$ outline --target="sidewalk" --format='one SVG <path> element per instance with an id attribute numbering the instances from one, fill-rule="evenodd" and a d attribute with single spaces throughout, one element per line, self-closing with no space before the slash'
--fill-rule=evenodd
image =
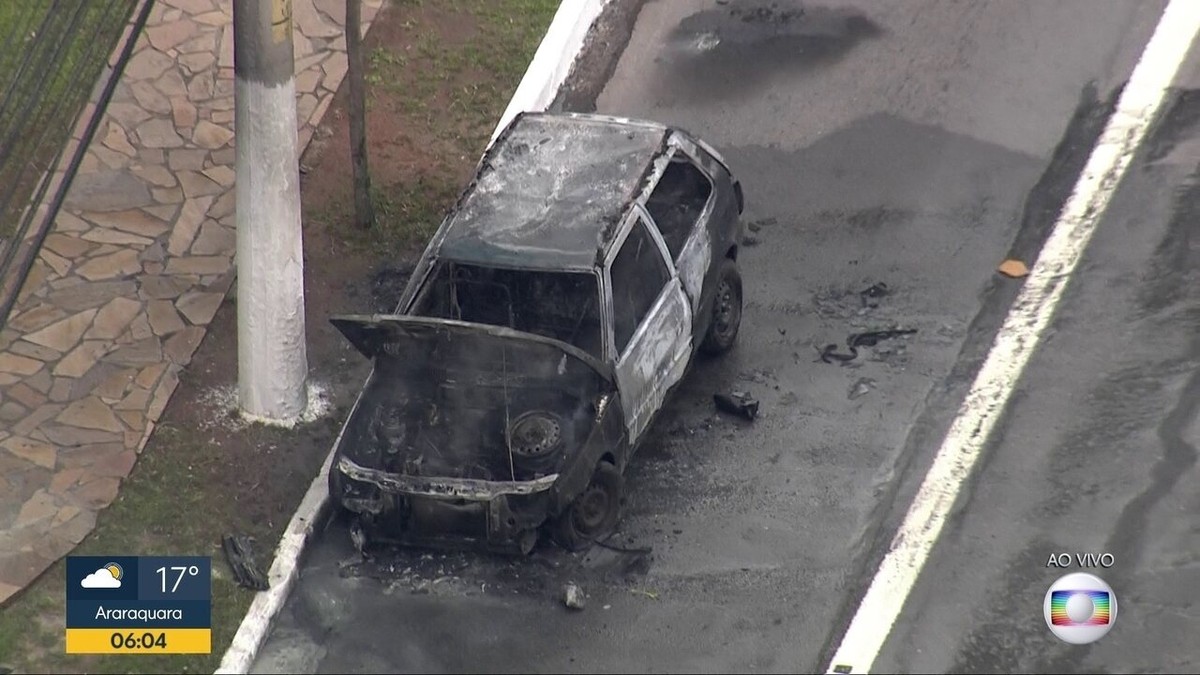
<path id="1" fill-rule="evenodd" d="M 234 221 L 233 78 L 231 0 L 157 0 L 148 24 L 42 251 L 0 336 L 0 604 L 80 543 L 94 528 L 97 512 L 111 503 L 134 464 L 233 279 Z M 306 147 L 346 72 L 343 0 L 293 0 L 300 148 Z M 364 0 L 364 31 L 384 0 Z"/>

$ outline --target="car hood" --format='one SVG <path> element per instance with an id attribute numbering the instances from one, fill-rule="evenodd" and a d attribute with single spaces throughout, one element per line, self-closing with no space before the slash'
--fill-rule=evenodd
<path id="1" fill-rule="evenodd" d="M 398 315 L 335 316 L 331 320 L 362 353 L 372 359 L 373 371 L 339 441 L 339 452 L 363 467 L 409 476 L 488 480 L 526 480 L 554 473 L 588 438 L 612 381 L 602 363 L 573 346 L 554 340 L 505 328 L 450 320 Z M 545 439 L 557 449 L 547 455 L 539 449 Z M 513 443 L 528 443 L 515 451 Z"/>
<path id="2" fill-rule="evenodd" d="M 498 349 L 497 353 L 512 353 L 527 357 L 559 360 L 570 359 L 587 367 L 609 382 L 613 382 L 613 372 L 610 366 L 579 348 L 559 340 L 504 327 L 445 319 L 393 314 L 375 314 L 371 315 L 339 315 L 330 318 L 331 323 L 365 356 L 372 359 L 387 356 L 403 359 L 410 347 L 437 342 L 462 342 L 469 340 Z M 565 371 L 565 363 L 559 363 L 558 370 Z"/>

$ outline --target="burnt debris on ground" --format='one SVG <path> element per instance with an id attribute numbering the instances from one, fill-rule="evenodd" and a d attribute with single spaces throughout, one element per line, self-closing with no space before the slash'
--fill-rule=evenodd
<path id="1" fill-rule="evenodd" d="M 734 391 L 729 393 L 714 393 L 713 398 L 717 409 L 728 414 L 739 416 L 753 422 L 757 418 L 759 411 L 759 402 L 748 393 L 740 391 Z"/>
<path id="2" fill-rule="evenodd" d="M 472 550 L 440 550 L 389 545 L 373 545 L 370 557 L 351 556 L 337 565 L 340 576 L 380 582 L 388 594 L 479 596 L 513 596 L 541 597 L 549 603 L 568 606 L 568 589 L 573 587 L 572 601 L 578 601 L 581 609 L 588 599 L 636 587 L 649 574 L 653 559 L 652 547 L 638 547 L 631 536 L 622 536 L 618 545 L 615 537 L 584 552 L 572 553 L 553 546 L 539 546 L 528 556 L 507 556 Z"/>
<path id="3" fill-rule="evenodd" d="M 826 363 L 846 363 L 857 359 L 859 355 L 859 347 L 874 347 L 881 341 L 888 340 L 917 333 L 917 329 L 887 329 L 851 334 L 847 339 L 847 352 L 838 352 L 838 344 L 827 344 L 820 351 L 819 361 Z"/>
<path id="4" fill-rule="evenodd" d="M 859 292 L 860 300 L 863 308 L 876 308 L 879 306 L 878 299 L 887 296 L 890 292 L 886 283 L 882 282 L 878 282 Z"/>
<path id="5" fill-rule="evenodd" d="M 261 591 L 269 589 L 269 582 L 255 561 L 253 551 L 251 539 L 244 535 L 225 535 L 223 539 L 223 548 L 226 559 L 238 584 L 252 590 Z"/>

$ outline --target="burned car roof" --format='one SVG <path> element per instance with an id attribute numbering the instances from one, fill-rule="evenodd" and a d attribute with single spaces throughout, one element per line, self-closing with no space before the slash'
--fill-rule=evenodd
<path id="1" fill-rule="evenodd" d="M 662 125 L 605 116 L 567 113 L 523 113 L 514 120 L 482 159 L 478 173 L 441 229 L 438 257 L 469 263 L 535 268 L 587 270 L 594 267 L 616 225 L 627 210 L 653 160 L 664 151 L 668 128 Z"/>

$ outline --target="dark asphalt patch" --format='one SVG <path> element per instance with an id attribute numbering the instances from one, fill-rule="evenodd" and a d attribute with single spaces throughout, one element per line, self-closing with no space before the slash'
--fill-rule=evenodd
<path id="1" fill-rule="evenodd" d="M 566 111 L 592 113 L 596 111 L 596 100 L 605 85 L 610 79 L 632 35 L 639 13 L 648 0 L 610 0 L 597 18 L 581 51 L 572 67 L 571 75 L 561 88 L 558 94 L 547 108 L 552 111 Z"/>
<path id="2" fill-rule="evenodd" d="M 1037 540 L 1029 543 L 1005 570 L 1003 588 L 1024 589 L 1018 593 L 996 594 L 985 608 L 965 609 L 962 621 L 975 627 L 961 645 L 949 672 L 971 674 L 1027 672 L 1029 668 L 1026 658 L 1030 654 L 1049 654 L 1067 651 L 1078 657 L 1078 651 L 1086 650 L 1087 646 L 1069 647 L 1053 636 L 1037 618 L 1045 594 L 1044 570 L 1047 552 L 1055 549 L 1052 542 Z M 1069 672 L 1054 667 L 1040 672 Z M 1077 658 L 1066 660 L 1063 665 L 1082 662 Z"/>
<path id="3" fill-rule="evenodd" d="M 775 69 L 793 73 L 827 67 L 837 62 L 862 41 L 883 35 L 883 29 L 857 9 L 808 6 L 796 1 L 735 0 L 684 18 L 672 33 L 671 43 L 664 52 L 674 67 L 667 70 L 667 76 L 679 82 L 678 91 L 686 96 L 718 99 L 741 95 L 765 82 Z"/>
<path id="4" fill-rule="evenodd" d="M 1194 129 L 1200 121 L 1200 90 L 1184 90 L 1177 93 L 1169 104 L 1164 106 L 1166 112 L 1151 135 L 1146 141 L 1146 163 L 1151 164 L 1164 158 L 1183 140 L 1194 137 Z"/>
<path id="5" fill-rule="evenodd" d="M 1173 213 L 1165 234 L 1156 247 L 1146 279 L 1138 294 L 1139 318 L 1148 320 L 1155 330 L 1176 331 L 1187 326 L 1193 336 L 1183 361 L 1172 359 L 1161 364 L 1160 370 L 1143 368 L 1126 374 L 1125 381 L 1109 379 L 1124 392 L 1130 381 L 1143 383 L 1143 397 L 1128 402 L 1135 411 L 1140 401 L 1152 401 L 1164 383 L 1180 373 L 1190 373 L 1172 408 L 1166 411 L 1156 430 L 1164 451 L 1154 464 L 1147 487 L 1124 507 L 1105 549 L 1122 561 L 1122 574 L 1114 577 L 1119 583 L 1123 574 L 1138 567 L 1145 552 L 1149 517 L 1161 500 L 1172 493 L 1178 482 L 1198 462 L 1198 448 L 1186 439 L 1200 409 L 1200 372 L 1195 366 L 1200 360 L 1200 335 L 1194 328 L 1200 324 L 1200 305 L 1194 300 L 1200 271 L 1200 233 L 1196 230 L 1200 216 L 1200 169 L 1189 177 L 1185 187 L 1175 195 Z M 1177 96 L 1150 140 L 1145 160 L 1148 165 L 1160 159 L 1200 121 L 1200 98 L 1195 91 L 1186 91 Z M 1118 408 L 1121 393 L 1114 391 L 1096 396 L 1111 410 L 1115 420 L 1133 416 L 1133 411 Z M 1134 399 L 1139 392 L 1134 388 L 1125 398 Z M 1157 410 L 1147 410 L 1148 415 L 1163 414 Z"/>
<path id="6" fill-rule="evenodd" d="M 831 658 L 872 577 L 871 571 L 878 567 L 926 472 L 976 374 L 986 357 L 994 338 L 1020 288 L 1019 280 L 994 279 L 982 294 L 982 307 L 969 326 L 963 346 L 949 374 L 939 386 L 932 388 L 918 418 L 913 424 L 895 469 L 896 479 L 884 486 L 871 521 L 878 524 L 874 530 L 873 541 L 867 542 L 851 568 L 859 570 L 854 577 L 863 580 L 860 587 L 849 592 L 821 652 L 821 663 Z M 1088 85 L 1082 90 L 1079 104 L 1049 163 L 1025 201 L 1020 225 L 1006 258 L 1026 259 L 1031 266 L 1057 219 L 1115 106 L 1120 90 L 1100 101 L 1094 86 Z M 968 498 L 988 462 L 990 453 L 984 453 L 975 474 L 963 491 Z M 997 433 L 1003 433 L 1004 423 L 1002 418 L 997 425 Z"/>
<path id="7" fill-rule="evenodd" d="M 1197 251 L 1200 239 L 1196 224 L 1200 221 L 1200 172 L 1190 179 L 1188 187 L 1177 196 L 1172 219 L 1166 236 L 1157 247 L 1148 282 L 1139 294 L 1144 315 L 1156 314 L 1182 300 L 1194 287 L 1192 282 L 1200 257 Z M 1195 137 L 1195 128 L 1200 119 L 1200 91 L 1189 90 L 1177 93 L 1160 123 L 1148 140 L 1145 164 L 1149 165 L 1168 155 L 1180 141 Z"/>
<path id="8" fill-rule="evenodd" d="M 1005 258 L 1023 260 L 1031 269 L 1043 245 L 1076 183 L 1116 105 L 1122 89 L 1113 90 L 1103 101 L 1093 85 L 1089 84 L 1082 90 L 1078 104 L 1064 135 L 1056 148 L 1048 167 L 1026 201 L 1020 230 Z M 1005 305 L 1010 304 L 1015 292 Z"/>
<path id="9" fill-rule="evenodd" d="M 1193 234 L 1200 211 L 1200 172 L 1189 177 L 1173 197 L 1169 220 L 1147 265 L 1138 265 L 1131 313 L 1126 316 L 1121 290 L 1114 289 L 1111 309 L 1123 324 L 1113 346 L 1132 340 L 1140 344 L 1129 353 L 1118 349 L 1092 365 L 1105 375 L 1096 384 L 1078 393 L 1087 413 L 1063 422 L 1068 427 L 1048 453 L 1040 484 L 1032 488 L 1039 497 L 1025 517 L 1038 534 L 1010 561 L 996 587 L 1007 591 L 989 593 L 988 609 L 955 620 L 972 628 L 959 643 L 949 672 L 1018 672 L 1095 673 L 1103 653 L 1094 646 L 1064 644 L 1053 637 L 1036 617 L 1048 583 L 1047 554 L 1062 549 L 1062 541 L 1045 539 L 1085 504 L 1108 498 L 1124 502 L 1120 514 L 1100 550 L 1120 561 L 1113 569 L 1100 572 L 1126 602 L 1126 631 L 1147 630 L 1156 617 L 1147 587 L 1162 554 L 1155 555 L 1153 514 L 1160 513 L 1197 462 L 1198 449 L 1186 438 L 1200 408 L 1200 340 L 1193 331 L 1183 355 L 1168 347 L 1180 331 L 1200 326 L 1200 309 L 1194 291 L 1200 269 L 1200 239 Z M 1147 183 L 1161 180 L 1154 165 L 1190 136 L 1200 118 L 1200 98 L 1183 91 L 1165 103 L 1166 112 L 1135 159 L 1127 181 L 1102 227 L 1110 228 L 1090 246 L 1083 269 L 1109 258 L 1104 245 L 1138 248 L 1119 227 L 1122 221 L 1156 220 L 1154 215 L 1145 215 Z M 1072 302 L 1095 294 L 1104 284 L 1085 276 L 1075 280 L 1052 327 L 1065 338 L 1059 349 L 1082 349 L 1077 333 L 1093 329 L 1091 317 Z M 997 428 L 998 436 L 975 476 L 983 482 L 1013 423 L 1004 419 Z M 1150 466 L 1146 480 L 1128 501 L 1112 487 Z M 946 529 L 965 538 L 987 535 L 956 524 Z M 1163 662 L 1143 661 L 1142 665 L 1162 669 Z M 960 514 L 972 508 L 970 492 Z M 1148 440 L 1147 429 L 1154 429 L 1157 443 Z M 1079 521 L 1074 527 L 1100 532 Z M 916 616 L 921 611 L 915 605 L 906 611 Z M 1028 405 L 1016 401 L 1010 411 Z M 1182 584 L 1177 592 L 1185 595 L 1188 587 Z M 1150 651 L 1160 660 L 1168 655 Z M 1161 336 L 1162 350 L 1154 357 Z"/>
<path id="10" fill-rule="evenodd" d="M 507 598 L 516 595 L 526 598 L 541 598 L 548 610 L 561 603 L 562 587 L 569 583 L 578 584 L 585 593 L 635 586 L 653 568 L 654 550 L 631 537 L 617 535 L 582 553 L 570 553 L 543 542 L 529 556 L 508 556 L 469 550 L 439 550 L 373 545 L 365 558 L 358 556 L 348 544 L 349 535 L 343 522 L 335 520 L 323 536 L 334 544 L 320 549 L 314 563 L 342 578 L 376 585 L 379 590 L 394 595 Z M 324 622 L 313 616 L 300 618 L 316 627 Z"/>

